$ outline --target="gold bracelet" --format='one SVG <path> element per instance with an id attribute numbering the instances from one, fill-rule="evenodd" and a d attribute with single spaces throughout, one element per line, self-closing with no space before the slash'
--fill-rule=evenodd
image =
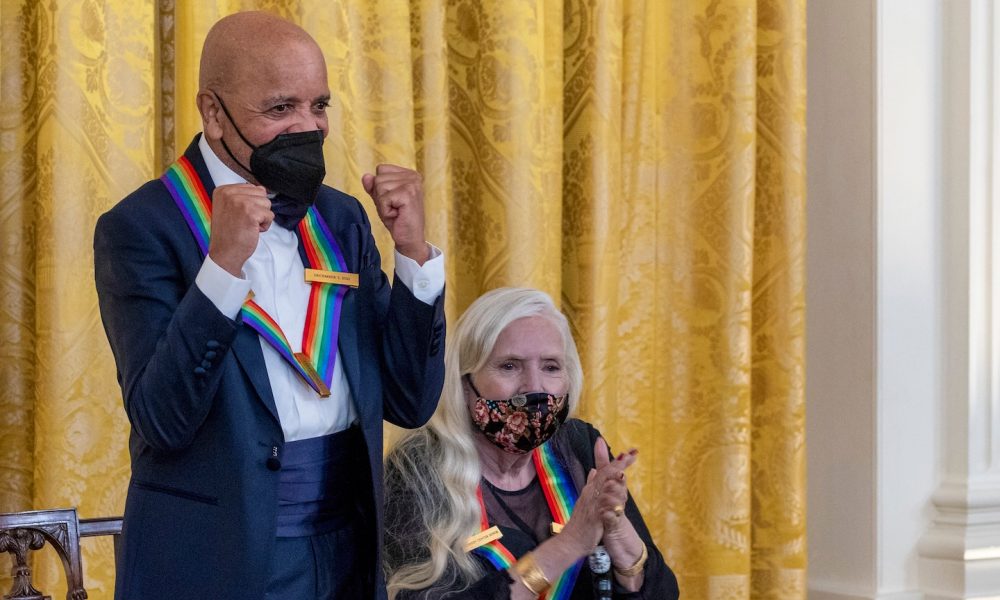
<path id="1" fill-rule="evenodd" d="M 550 587 L 551 583 L 538 565 L 532 553 L 528 552 L 521 557 L 513 566 L 513 570 L 520 578 L 522 583 L 532 594 L 536 596 L 540 595 Z"/>
<path id="2" fill-rule="evenodd" d="M 645 544 L 643 542 L 640 555 L 633 565 L 627 568 L 619 568 L 618 566 L 614 566 L 615 572 L 624 577 L 632 577 L 641 573 L 648 558 L 648 552 Z"/>

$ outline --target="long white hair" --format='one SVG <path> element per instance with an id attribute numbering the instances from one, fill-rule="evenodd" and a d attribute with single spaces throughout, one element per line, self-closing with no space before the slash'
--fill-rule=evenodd
<path id="1" fill-rule="evenodd" d="M 563 342 L 570 414 L 575 412 L 583 385 L 583 375 L 579 357 L 567 320 L 544 291 L 522 288 L 500 288 L 488 292 L 472 303 L 458 321 L 446 347 L 444 387 L 437 410 L 425 427 L 406 433 L 386 456 L 386 494 L 389 502 L 403 498 L 412 505 L 412 516 L 404 530 L 393 531 L 393 521 L 387 522 L 386 540 L 404 540 L 412 547 L 401 564 L 386 564 L 389 598 L 393 599 L 401 590 L 420 590 L 433 586 L 446 574 L 457 581 L 442 582 L 450 588 L 467 586 L 483 575 L 478 563 L 463 550 L 466 539 L 479 531 L 481 515 L 476 493 L 481 477 L 480 463 L 473 437 L 481 434 L 474 428 L 463 391 L 462 376 L 480 370 L 485 364 L 501 332 L 517 319 L 540 316 L 550 320 L 560 332 Z"/>

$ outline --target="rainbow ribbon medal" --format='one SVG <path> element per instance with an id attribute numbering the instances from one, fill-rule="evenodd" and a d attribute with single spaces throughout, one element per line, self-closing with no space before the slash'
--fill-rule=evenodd
<path id="1" fill-rule="evenodd" d="M 504 570 L 509 568 L 516 560 L 512 553 L 497 539 L 478 547 L 474 551 L 488 560 L 499 570 Z M 481 486 L 477 486 L 477 496 L 481 511 L 481 531 L 486 531 L 490 528 L 483 498 Z"/>
<path id="2" fill-rule="evenodd" d="M 559 528 L 568 522 L 578 496 L 576 489 L 565 467 L 555 454 L 548 441 L 534 450 L 532 456 L 541 487 L 554 522 Z M 582 558 L 565 571 L 551 587 L 538 598 L 546 600 L 564 600 L 569 598 L 583 563 Z M 497 539 L 473 550 L 488 560 L 499 570 L 510 568 L 516 560 L 511 552 Z M 481 532 L 490 528 L 482 495 L 481 485 L 477 491 L 481 511 Z"/>
<path id="3" fill-rule="evenodd" d="M 241 309 L 242 321 L 252 328 L 284 358 L 287 363 L 321 396 L 329 397 L 336 356 L 336 350 L 342 302 L 348 288 L 344 286 L 312 282 L 302 340 L 302 352 L 295 353 L 277 322 L 249 297 Z M 184 217 L 204 256 L 208 253 L 211 225 L 212 206 L 204 186 L 187 157 L 182 157 L 169 167 L 161 179 Z M 307 258 L 306 268 L 335 272 L 346 272 L 346 262 L 338 245 L 320 214 L 313 205 L 297 227 Z"/>

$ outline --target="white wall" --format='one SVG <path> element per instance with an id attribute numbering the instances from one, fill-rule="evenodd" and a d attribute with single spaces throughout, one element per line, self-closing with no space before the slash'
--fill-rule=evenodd
<path id="1" fill-rule="evenodd" d="M 825 600 L 861 598 L 921 598 L 918 543 L 931 525 L 942 429 L 941 258 L 943 65 L 941 2 L 933 0 L 811 0 L 808 6 L 808 177 L 807 412 L 810 598 Z"/>
<path id="2" fill-rule="evenodd" d="M 874 8 L 867 1 L 815 0 L 808 4 L 808 102 L 807 125 L 808 156 L 807 337 L 807 388 L 808 549 L 810 598 L 822 598 L 821 591 L 867 597 L 875 588 L 875 544 L 872 534 L 875 524 L 875 261 L 875 103 L 873 81 Z"/>
<path id="3" fill-rule="evenodd" d="M 807 394 L 808 423 L 810 596 L 821 600 L 875 598 L 944 600 L 1000 598 L 1000 9 L 995 0 L 813 0 L 809 5 L 809 198 Z"/>

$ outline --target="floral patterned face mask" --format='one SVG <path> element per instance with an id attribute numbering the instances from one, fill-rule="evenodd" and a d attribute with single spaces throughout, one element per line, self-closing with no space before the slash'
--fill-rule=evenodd
<path id="1" fill-rule="evenodd" d="M 472 382 L 471 375 L 465 374 L 466 379 L 477 398 L 472 411 L 472 421 L 494 445 L 509 453 L 521 454 L 528 453 L 551 438 L 568 416 L 568 394 L 557 396 L 543 392 L 536 392 L 515 395 L 507 399 L 499 400 L 484 399 Z"/>

